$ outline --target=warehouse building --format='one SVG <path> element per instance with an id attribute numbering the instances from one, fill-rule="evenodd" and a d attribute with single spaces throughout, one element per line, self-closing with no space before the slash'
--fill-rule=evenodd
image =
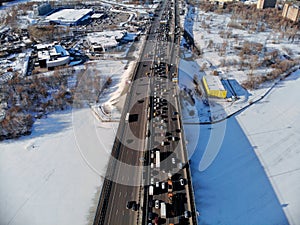
<path id="1" fill-rule="evenodd" d="M 93 10 L 91 9 L 63 9 L 61 10 L 56 12 L 46 17 L 46 21 L 53 24 L 57 24 L 70 26 L 74 26 L 82 24 L 87 20 L 91 18 L 89 17 L 93 14 Z"/>
<path id="2" fill-rule="evenodd" d="M 120 41 L 125 36 L 127 32 L 122 30 L 119 30 L 115 31 L 111 31 L 97 32 L 90 34 L 86 37 L 86 40 L 88 44 L 90 47 L 91 51 L 96 52 L 104 52 L 110 49 L 112 49 L 118 46 Z"/>
<path id="3" fill-rule="evenodd" d="M 206 94 L 210 97 L 226 98 L 227 92 L 224 87 L 220 80 L 217 76 L 203 76 L 202 80 L 205 90 Z"/>

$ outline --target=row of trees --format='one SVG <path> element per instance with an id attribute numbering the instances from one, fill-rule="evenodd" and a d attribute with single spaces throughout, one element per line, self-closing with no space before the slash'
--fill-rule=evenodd
<path id="1" fill-rule="evenodd" d="M 67 77 L 65 76 L 54 75 L 46 77 L 44 76 L 39 77 L 35 76 L 30 78 L 25 78 L 15 77 L 6 84 L 2 85 L 1 90 L 2 101 L 7 103 L 7 107 L 5 113 L 5 118 L 0 123 L 0 138 L 14 138 L 25 134 L 29 134 L 32 125 L 34 121 L 34 116 L 38 117 L 55 110 L 62 110 L 71 106 L 72 102 L 72 93 L 67 88 Z"/>
<path id="2" fill-rule="evenodd" d="M 43 26 L 37 25 L 32 25 L 28 27 L 28 31 L 31 39 L 32 41 L 51 42 L 58 40 L 58 41 L 63 37 L 69 35 L 70 31 L 70 29 L 69 27 L 65 27 L 52 25 L 41 25 Z"/>
<path id="3" fill-rule="evenodd" d="M 263 83 L 270 81 L 272 81 L 279 78 L 284 74 L 284 75 L 289 72 L 290 69 L 297 65 L 296 61 L 284 60 L 272 65 L 275 65 L 272 67 L 274 67 L 272 71 L 262 75 L 254 75 L 251 71 L 248 75 L 248 77 L 246 81 L 242 83 L 242 86 L 247 89 L 256 89 Z"/>
<path id="4" fill-rule="evenodd" d="M 300 36 L 299 33 L 300 23 L 295 23 L 289 20 L 282 17 L 282 11 L 276 8 L 269 8 L 262 10 L 258 10 L 255 5 L 245 5 L 241 2 L 229 3 L 228 2 L 225 8 L 221 8 L 215 5 L 210 2 L 201 2 L 198 7 L 202 10 L 206 12 L 213 12 L 221 14 L 226 13 L 231 15 L 231 20 L 227 26 L 230 27 L 245 30 L 252 32 L 263 32 L 269 29 L 279 32 L 293 42 L 294 41 L 299 41 Z M 208 16 L 206 20 L 211 20 Z M 207 26 L 205 22 L 202 23 Z"/>

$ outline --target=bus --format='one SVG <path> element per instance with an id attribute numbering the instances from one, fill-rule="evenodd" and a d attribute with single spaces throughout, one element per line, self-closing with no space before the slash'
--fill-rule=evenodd
<path id="1" fill-rule="evenodd" d="M 158 149 L 156 152 L 156 168 L 159 168 L 160 166 L 160 152 Z"/>

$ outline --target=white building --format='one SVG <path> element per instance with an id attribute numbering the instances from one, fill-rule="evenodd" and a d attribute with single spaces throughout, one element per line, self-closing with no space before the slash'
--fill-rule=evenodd
<path id="1" fill-rule="evenodd" d="M 39 64 L 41 68 L 53 68 L 59 66 L 65 65 L 69 63 L 70 59 L 70 57 L 69 52 L 64 49 L 61 45 L 54 45 L 56 46 L 48 45 L 44 45 L 38 44 L 40 45 L 36 45 L 36 47 L 38 51 L 38 58 Z"/>
<path id="2" fill-rule="evenodd" d="M 61 10 L 56 12 L 50 15 L 45 18 L 47 22 L 52 23 L 60 24 L 63 25 L 67 25 L 71 26 L 73 25 L 77 25 L 81 22 L 89 18 L 93 12 L 93 10 L 91 9 L 63 9 Z"/>

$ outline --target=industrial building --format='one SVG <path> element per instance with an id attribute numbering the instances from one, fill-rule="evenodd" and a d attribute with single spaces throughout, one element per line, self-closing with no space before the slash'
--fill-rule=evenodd
<path id="1" fill-rule="evenodd" d="M 50 15 L 45 18 L 49 23 L 64 25 L 70 26 L 74 26 L 82 24 L 85 20 L 89 19 L 92 14 L 93 14 L 93 10 L 91 9 L 62 9 Z"/>
<path id="2" fill-rule="evenodd" d="M 291 20 L 295 22 L 300 22 L 300 9 L 299 5 L 289 3 L 285 3 L 284 6 L 282 14 L 283 17 Z"/>
<path id="3" fill-rule="evenodd" d="M 125 30 L 121 31 L 117 30 L 118 31 L 112 31 L 98 32 L 90 34 L 87 36 L 86 40 L 90 47 L 91 51 L 96 52 L 104 52 L 110 49 L 114 48 L 118 46 L 120 41 L 124 38 L 127 33 Z"/>
<path id="4" fill-rule="evenodd" d="M 274 8 L 276 4 L 276 0 L 258 0 L 257 5 L 257 9 L 273 8 Z"/>
<path id="5" fill-rule="evenodd" d="M 203 76 L 202 80 L 205 90 L 206 94 L 211 97 L 226 98 L 227 92 L 224 87 L 220 80 L 217 76 Z"/>
<path id="6" fill-rule="evenodd" d="M 69 63 L 70 59 L 70 57 L 69 52 L 64 49 L 61 45 L 53 45 L 55 46 L 39 44 L 35 46 L 38 52 L 38 58 L 39 66 L 42 68 L 46 68 L 51 69 L 55 67 L 65 65 Z"/>

